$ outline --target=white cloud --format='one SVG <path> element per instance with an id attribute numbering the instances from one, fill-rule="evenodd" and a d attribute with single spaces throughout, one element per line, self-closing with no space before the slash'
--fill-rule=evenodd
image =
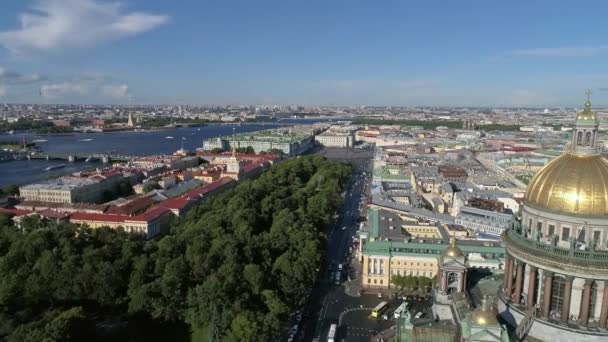
<path id="1" fill-rule="evenodd" d="M 513 55 L 522 56 L 536 56 L 541 57 L 545 56 L 550 57 L 583 57 L 596 55 L 604 52 L 608 51 L 608 46 L 575 46 L 571 47 L 544 48 L 528 49 L 511 51 Z"/>
<path id="2" fill-rule="evenodd" d="M 0 32 L 0 44 L 15 54 L 22 54 L 51 51 L 57 51 L 87 47 L 102 42 L 115 40 L 142 33 L 153 29 L 168 21 L 168 16 L 162 15 L 154 15 L 138 12 L 125 13 L 122 4 L 118 2 L 102 2 L 95 0 L 37 0 L 30 11 L 19 15 L 21 26 L 18 30 Z"/>
<path id="3" fill-rule="evenodd" d="M 504 105 L 509 106 L 542 106 L 554 104 L 559 102 L 560 98 L 552 95 L 548 95 L 540 92 L 534 91 L 527 89 L 517 89 L 512 91 L 506 100 Z"/>
<path id="4" fill-rule="evenodd" d="M 123 85 L 106 85 L 102 87 L 102 92 L 107 96 L 117 99 L 124 99 L 128 97 L 129 95 L 129 87 L 125 84 L 121 84 Z"/>
<path id="5" fill-rule="evenodd" d="M 66 81 L 66 82 L 47 84 L 41 86 L 40 90 L 40 94 L 43 98 L 50 99 L 56 99 L 68 95 L 83 95 L 87 94 L 90 90 L 89 85 L 81 82 L 74 82 Z"/>
<path id="6" fill-rule="evenodd" d="M 37 73 L 29 74 L 22 74 L 14 71 L 10 71 L 0 66 L 0 81 L 4 81 L 8 83 L 17 84 L 25 84 L 34 83 L 42 81 L 46 79 L 46 77 Z"/>
<path id="7" fill-rule="evenodd" d="M 96 98 L 106 98 L 114 100 L 121 99 L 126 99 L 130 96 L 128 84 L 122 83 L 110 76 L 98 73 L 92 73 L 88 72 L 65 79 L 43 84 L 40 88 L 40 96 L 46 99 L 68 98 L 72 96 L 81 97 L 86 96 Z"/>

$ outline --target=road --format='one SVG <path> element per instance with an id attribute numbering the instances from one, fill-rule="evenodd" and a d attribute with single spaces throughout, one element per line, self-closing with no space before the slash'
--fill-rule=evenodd
<path id="1" fill-rule="evenodd" d="M 344 292 L 344 285 L 335 285 L 335 275 L 338 270 L 338 265 L 342 264 L 344 268 L 342 275 L 341 283 L 354 276 L 353 271 L 349 269 L 351 254 L 348 248 L 352 246 L 354 236 L 359 226 L 358 219 L 362 213 L 359 205 L 369 191 L 371 180 L 371 159 L 373 155 L 373 150 L 361 150 L 357 151 L 341 149 L 325 149 L 317 153 L 333 160 L 353 162 L 355 169 L 342 205 L 338 212 L 338 218 L 335 226 L 328 234 L 328 243 L 324 263 L 321 268 L 321 276 L 314 290 L 302 324 L 302 332 L 300 340 L 307 341 L 325 341 L 331 324 L 338 324 L 341 317 L 344 323 L 356 317 L 357 327 L 343 323 L 338 332 L 341 341 L 348 335 L 348 341 L 369 341 L 370 337 L 386 326 L 388 322 L 379 322 L 368 318 L 371 307 L 375 306 L 380 300 L 374 295 L 365 295 L 361 297 L 351 297 Z"/>

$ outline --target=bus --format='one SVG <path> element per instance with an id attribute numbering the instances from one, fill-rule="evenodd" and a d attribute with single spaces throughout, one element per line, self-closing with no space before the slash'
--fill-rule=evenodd
<path id="1" fill-rule="evenodd" d="M 380 303 L 372 310 L 372 317 L 374 318 L 378 318 L 388 307 L 388 303 L 385 301 L 384 301 Z"/>
<path id="2" fill-rule="evenodd" d="M 404 313 L 407 309 L 407 302 L 403 302 L 395 311 L 394 313 L 394 317 L 395 319 L 399 319 Z"/>
<path id="3" fill-rule="evenodd" d="M 330 327 L 328 334 L 327 341 L 328 342 L 335 342 L 337 329 L 337 325 L 336 324 L 332 324 Z"/>

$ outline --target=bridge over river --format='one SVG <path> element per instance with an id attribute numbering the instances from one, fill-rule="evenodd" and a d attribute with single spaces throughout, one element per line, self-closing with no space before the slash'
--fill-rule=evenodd
<path id="1" fill-rule="evenodd" d="M 54 153 L 36 152 L 32 152 L 24 156 L 20 156 L 20 159 L 24 159 L 24 157 L 30 160 L 38 159 L 49 160 L 65 160 L 70 162 L 87 161 L 101 161 L 104 163 L 108 163 L 112 161 L 121 161 L 119 162 L 129 161 L 137 157 L 134 156 L 129 156 L 125 155 L 108 153 L 109 154 L 97 153 Z"/>

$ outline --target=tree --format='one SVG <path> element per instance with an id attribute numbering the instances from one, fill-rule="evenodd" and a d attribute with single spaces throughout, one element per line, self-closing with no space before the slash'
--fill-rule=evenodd
<path id="1" fill-rule="evenodd" d="M 307 288 L 313 287 L 324 250 L 326 218 L 333 216 L 340 203 L 340 194 L 348 182 L 352 169 L 349 165 L 332 163 L 319 156 L 311 156 L 286 161 L 273 167 L 254 180 L 242 182 L 190 211 L 187 217 L 177 221 L 170 234 L 157 241 L 147 241 L 123 231 L 105 227 L 92 229 L 67 223 L 48 222 L 34 216 L 22 218 L 22 231 L 17 231 L 9 218 L 0 218 L 0 336 L 14 336 L 14 340 L 43 340 L 48 336 L 62 340 L 76 339 L 76 327 L 86 327 L 100 319 L 115 321 L 128 320 L 129 329 L 142 321 L 146 331 L 158 331 L 163 324 L 187 325 L 204 328 L 211 341 L 273 341 L 279 338 L 281 327 L 290 312 L 304 303 Z M 95 340 L 94 332 L 86 328 L 88 336 L 77 340 Z M 130 339 L 137 340 L 137 332 L 123 332 Z"/>
<path id="2" fill-rule="evenodd" d="M 433 284 L 433 282 L 430 278 L 423 276 L 419 277 L 418 278 L 418 284 L 420 289 L 427 290 L 431 288 Z"/>
<path id="3" fill-rule="evenodd" d="M 402 290 L 406 287 L 406 277 L 401 275 L 395 275 L 391 276 L 391 283 L 395 286 Z"/>
<path id="4" fill-rule="evenodd" d="M 409 289 L 413 289 L 417 288 L 418 284 L 416 277 L 411 275 L 407 275 L 405 278 L 405 287 Z"/>
<path id="5" fill-rule="evenodd" d="M 17 185 L 13 184 L 7 186 L 1 191 L 5 194 L 12 195 L 18 195 L 19 193 L 19 188 Z"/>

